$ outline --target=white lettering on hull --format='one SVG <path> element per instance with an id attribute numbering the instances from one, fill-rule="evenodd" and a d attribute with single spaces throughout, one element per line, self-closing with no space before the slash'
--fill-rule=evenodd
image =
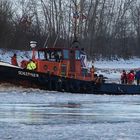
<path id="1" fill-rule="evenodd" d="M 19 71 L 18 70 L 18 75 L 26 76 L 33 77 L 39 77 L 39 74 L 29 72 Z"/>

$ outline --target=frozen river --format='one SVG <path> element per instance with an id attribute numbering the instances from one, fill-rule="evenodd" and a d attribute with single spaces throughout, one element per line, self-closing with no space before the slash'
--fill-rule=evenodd
<path id="1" fill-rule="evenodd" d="M 0 140 L 136 140 L 140 139 L 140 96 L 122 96 L 94 95 L 78 94 L 62 93 L 45 91 L 29 89 L 25 89 L 20 87 L 13 87 L 6 85 L 2 85 L 0 88 Z"/>

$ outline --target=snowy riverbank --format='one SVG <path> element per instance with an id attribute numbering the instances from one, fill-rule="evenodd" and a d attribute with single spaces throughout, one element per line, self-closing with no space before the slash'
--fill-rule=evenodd
<path id="1" fill-rule="evenodd" d="M 96 71 L 99 75 L 100 73 L 106 76 L 107 78 L 108 76 L 108 81 L 113 81 L 119 83 L 120 81 L 120 76 L 123 69 L 124 69 L 128 72 L 133 69 L 134 70 L 140 69 L 140 58 L 131 58 L 133 59 L 126 60 L 120 59 L 117 61 L 118 60 L 106 61 L 107 60 L 101 61 L 95 61 L 95 63 L 94 64 L 96 69 L 97 69 Z"/>

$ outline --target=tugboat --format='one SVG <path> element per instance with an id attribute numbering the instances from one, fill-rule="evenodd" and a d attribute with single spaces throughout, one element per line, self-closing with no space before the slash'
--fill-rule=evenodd
<path id="1" fill-rule="evenodd" d="M 87 56 L 83 49 L 80 49 L 78 40 L 77 34 L 78 26 L 77 27 L 78 21 L 77 23 L 78 18 L 74 18 L 74 40 L 72 44 L 69 48 L 63 48 L 59 47 L 59 48 L 54 47 L 50 48 L 44 48 L 36 49 L 36 42 L 32 41 L 31 40 L 32 54 L 32 62 L 36 63 L 35 64 L 35 69 L 30 68 L 29 70 L 28 65 L 31 62 L 23 59 L 20 66 L 16 66 L 2 62 L 0 62 L 0 82 L 7 82 L 28 87 L 35 87 L 48 90 L 52 90 L 76 93 L 93 93 L 94 85 L 95 87 L 95 81 L 99 81 L 97 82 L 96 83 L 101 83 L 104 81 L 102 76 L 97 77 L 94 73 L 94 67 L 92 66 L 91 68 L 87 68 Z M 77 6 L 75 3 L 75 13 L 77 13 Z M 99 86 L 98 84 L 97 84 L 96 85 L 97 90 Z"/>
<path id="2" fill-rule="evenodd" d="M 111 94 L 115 95 L 126 94 L 140 94 L 140 85 L 131 85 L 121 84 L 109 83 L 105 83 L 105 77 L 102 75 L 96 76 L 93 64 L 90 69 L 87 66 L 87 56 L 83 49 L 80 49 L 80 47 L 78 47 L 77 34 L 77 17 L 75 17 L 74 24 L 74 40 L 72 46 L 68 48 L 60 48 L 62 47 L 56 48 L 44 48 L 36 49 L 36 42 L 32 41 L 31 40 L 32 54 L 32 60 L 31 60 L 35 65 L 34 69 L 29 69 L 27 65 L 31 62 L 23 59 L 20 66 L 16 66 L 8 63 L 2 62 L 0 62 L 0 83 L 6 82 L 27 87 L 39 88 L 41 89 L 59 91 L 63 92 L 78 93 L 101 94 Z M 74 12 L 77 13 L 77 11 Z"/>
<path id="3" fill-rule="evenodd" d="M 105 77 L 102 75 L 96 76 L 94 69 L 94 65 L 90 68 L 87 67 L 87 56 L 83 49 L 78 48 L 77 46 L 69 48 L 43 48 L 37 49 L 35 48 L 36 44 L 35 42 L 31 42 L 31 46 L 33 47 L 32 52 L 32 61 L 36 64 L 36 68 L 32 70 L 28 69 L 27 70 L 27 66 L 30 61 L 24 60 L 23 59 L 20 66 L 16 66 L 8 63 L 2 62 L 0 62 L 0 83 L 6 82 L 18 85 L 21 85 L 25 87 L 39 88 L 41 89 L 57 91 L 75 93 L 99 94 L 101 94 L 122 95 L 127 94 L 140 94 L 140 85 L 117 84 L 115 83 L 105 83 Z"/>
<path id="4" fill-rule="evenodd" d="M 36 64 L 36 68 L 35 70 L 31 70 L 27 69 L 27 64 L 28 66 L 29 61 L 23 59 L 20 66 L 15 66 L 11 64 L 0 62 L 0 70 L 1 76 L 0 81 L 3 82 L 8 82 L 28 87 L 35 87 L 48 90 L 52 90 L 69 92 L 82 93 L 91 93 L 94 82 L 95 77 L 94 76 L 94 69 L 93 65 L 91 69 L 87 68 L 87 56 L 83 49 L 81 49 L 76 46 L 69 48 L 43 48 L 37 49 L 35 48 L 36 44 L 37 43 L 32 41 L 31 43 L 32 49 L 32 61 Z"/>

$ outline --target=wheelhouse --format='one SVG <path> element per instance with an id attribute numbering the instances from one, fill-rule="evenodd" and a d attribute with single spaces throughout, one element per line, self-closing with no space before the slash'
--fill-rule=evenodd
<path id="1" fill-rule="evenodd" d="M 72 59 L 76 60 L 80 60 L 80 51 L 82 50 L 78 49 L 74 49 L 62 48 L 64 49 L 60 48 L 48 48 L 44 49 L 39 49 L 38 52 L 38 58 L 41 60 L 45 60 L 56 61 L 56 59 L 60 59 L 67 60 Z"/>
<path id="2" fill-rule="evenodd" d="M 90 77 L 93 77 L 91 73 L 87 67 L 87 63 L 86 61 L 87 57 L 86 53 L 82 50 L 78 48 L 41 48 L 39 49 L 33 49 L 32 59 L 34 60 L 37 65 L 37 67 L 36 71 L 39 72 L 46 73 L 50 73 L 59 76 L 61 76 L 69 78 L 73 78 L 81 80 L 89 80 L 93 79 Z"/>

